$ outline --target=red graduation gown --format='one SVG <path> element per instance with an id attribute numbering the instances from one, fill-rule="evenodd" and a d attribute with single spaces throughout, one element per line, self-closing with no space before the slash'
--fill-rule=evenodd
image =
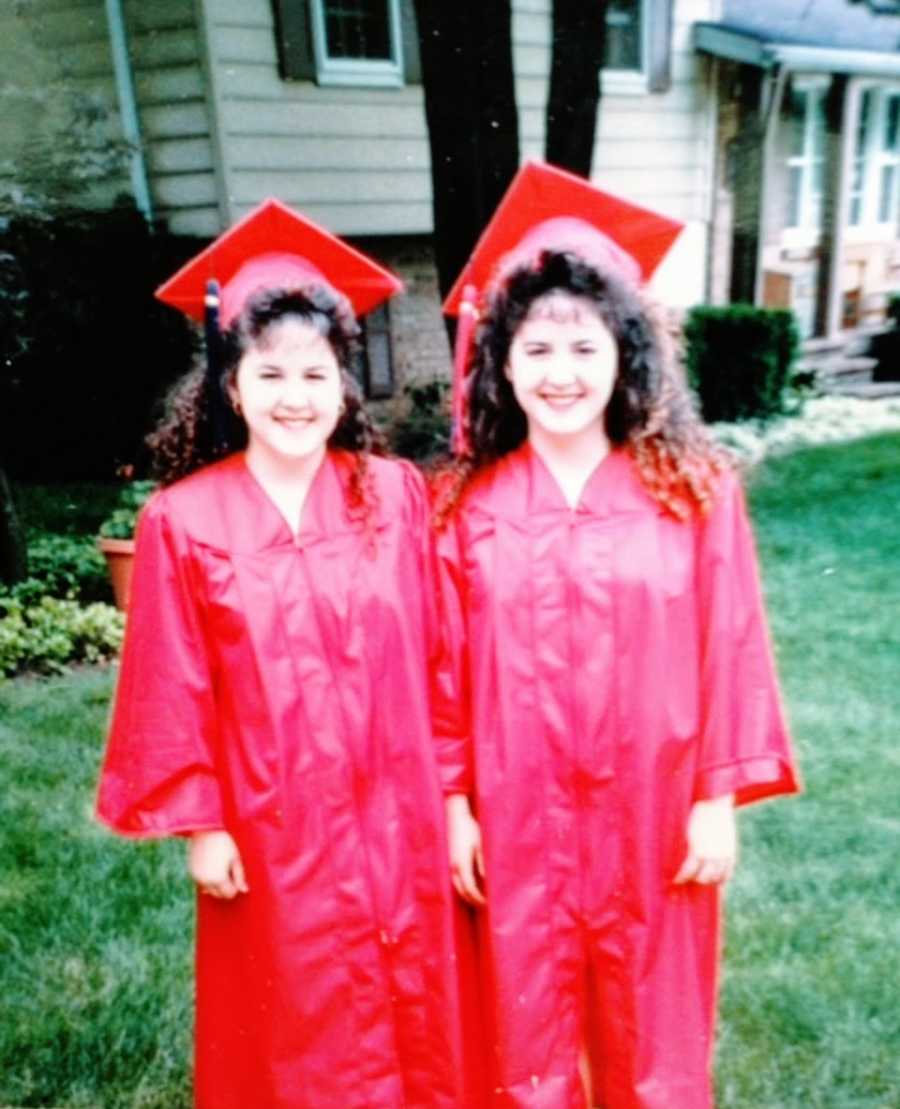
<path id="1" fill-rule="evenodd" d="M 195 1102 L 210 1109 L 376 1107 L 449 1107 L 464 1103 L 457 1088 L 459 1035 L 450 891 L 427 688 L 432 596 L 425 586 L 428 512 L 420 477 L 408 464 L 372 458 L 370 465 L 379 501 L 374 558 L 362 527 L 347 518 L 343 492 L 350 457 L 330 452 L 314 480 L 297 540 L 237 454 L 158 493 L 142 514 L 124 653 L 98 801 L 98 817 L 120 833 L 141 837 L 225 827 L 235 836 L 251 890 L 231 901 L 198 898 Z"/>
<path id="2" fill-rule="evenodd" d="M 734 792 L 738 804 L 797 789 L 762 610 L 753 547 L 740 488 L 732 475 L 723 478 L 717 503 L 708 517 L 684 524 L 664 514 L 643 488 L 629 454 L 614 450 L 593 473 L 575 510 L 570 510 L 545 464 L 526 444 L 477 477 L 438 545 L 446 624 L 456 668 L 443 685 L 463 690 L 464 719 L 455 719 L 449 697 L 436 720 L 445 791 L 473 794 L 485 842 L 488 906 L 485 916 L 486 980 L 492 1011 L 495 1104 L 561 1109 L 585 1104 L 575 1060 L 586 1029 L 596 1067 L 595 1100 L 607 1109 L 706 1109 L 711 1103 L 709 1076 L 717 971 L 719 892 L 713 887 L 671 885 L 686 852 L 686 826 L 692 801 Z"/>

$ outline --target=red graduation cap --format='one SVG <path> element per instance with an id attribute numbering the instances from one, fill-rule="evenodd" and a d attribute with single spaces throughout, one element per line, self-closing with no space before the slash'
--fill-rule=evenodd
<path id="1" fill-rule="evenodd" d="M 528 162 L 519 170 L 444 303 L 444 312 L 457 316 L 465 285 L 484 290 L 498 273 L 507 272 L 518 261 L 547 249 L 574 250 L 590 261 L 601 261 L 604 248 L 607 262 L 625 274 L 635 263 L 641 280 L 647 282 L 680 233 L 684 224 L 601 190 L 584 179 L 547 164 Z"/>
<path id="2" fill-rule="evenodd" d="M 158 298 L 200 321 L 204 320 L 207 281 L 216 280 L 220 287 L 220 326 L 227 328 L 251 294 L 262 288 L 295 288 L 313 281 L 323 281 L 348 297 L 357 316 L 362 316 L 402 288 L 402 281 L 355 249 L 276 199 L 265 201 L 191 260 L 155 292 Z"/>
<path id="3" fill-rule="evenodd" d="M 471 342 L 478 314 L 477 306 L 481 293 L 521 266 L 529 264 L 547 250 L 576 253 L 599 268 L 611 270 L 634 284 L 648 280 L 680 234 L 683 224 L 601 190 L 584 179 L 547 164 L 528 162 L 519 170 L 444 303 L 445 314 L 460 316 L 454 356 L 452 448 L 456 454 L 467 450 L 465 419 L 465 382 Z"/>

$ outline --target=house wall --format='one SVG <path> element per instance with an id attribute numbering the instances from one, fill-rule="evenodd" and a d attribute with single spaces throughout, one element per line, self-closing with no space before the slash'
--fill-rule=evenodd
<path id="1" fill-rule="evenodd" d="M 604 74 L 592 176 L 599 186 L 630 198 L 687 223 L 684 232 L 654 278 L 653 287 L 664 302 L 681 307 L 704 299 L 715 133 L 712 65 L 692 49 L 691 26 L 696 21 L 718 19 L 722 0 L 675 0 L 672 51 L 672 86 L 666 93 L 650 93 L 638 87 L 630 88 L 616 75 Z M 544 141 L 544 114 L 550 62 L 550 0 L 514 0 L 515 64 L 523 156 L 541 157 Z"/>
<path id="2" fill-rule="evenodd" d="M 421 85 L 395 89 L 320 87 L 311 81 L 282 81 L 279 75 L 271 4 L 266 0 L 197 0 L 208 29 L 209 63 L 219 128 L 228 219 L 235 219 L 272 192 L 341 234 L 427 234 L 432 228 L 429 151 Z M 691 303 L 703 295 L 713 129 L 707 64 L 690 49 L 690 24 L 717 16 L 721 0 L 676 0 L 672 88 L 666 93 L 607 91 L 601 108 L 594 176 L 598 183 L 688 222 L 684 236 L 658 276 L 660 293 L 676 303 Z M 550 0 L 514 0 L 513 40 L 523 157 L 542 155 L 544 115 L 550 60 Z"/>
<path id="3" fill-rule="evenodd" d="M 112 205 L 117 194 L 130 191 L 127 167 L 111 146 L 121 135 L 104 0 L 45 0 L 40 4 L 0 4 L 0 40 L 3 44 L 3 68 L 0 77 L 0 193 L 6 194 L 19 210 L 32 204 L 45 208 L 48 200 L 78 207 L 103 209 Z"/>
<path id="4" fill-rule="evenodd" d="M 0 39 L 4 44 L 4 69 L 0 88 L 0 187 L 19 199 L 40 195 L 48 186 L 46 168 L 52 161 L 71 168 L 62 175 L 63 195 L 59 198 L 72 207 L 101 210 L 112 206 L 118 194 L 132 195 L 128 152 L 122 140 L 122 125 L 104 0 L 42 0 L 41 4 L 0 5 Z M 174 232 L 213 236 L 221 227 L 207 100 L 194 0 L 123 0 L 123 13 L 154 215 L 166 221 Z"/>
<path id="5" fill-rule="evenodd" d="M 206 83 L 199 21 L 193 0 L 122 0 L 149 182 L 155 216 L 165 221 L 173 232 L 205 236 L 216 235 L 223 226 L 211 125 L 212 117 Z"/>

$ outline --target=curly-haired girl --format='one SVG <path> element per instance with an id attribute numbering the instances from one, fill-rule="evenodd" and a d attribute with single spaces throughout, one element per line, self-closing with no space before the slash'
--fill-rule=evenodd
<path id="1" fill-rule="evenodd" d="M 607 1109 L 708 1109 L 715 991 L 719 892 L 736 865 L 735 805 L 797 788 L 762 616 L 753 550 L 739 485 L 697 420 L 640 282 L 639 263 L 603 230 L 604 195 L 556 170 L 530 166 L 523 172 L 531 197 L 559 188 L 559 208 L 510 245 L 487 281 L 470 369 L 464 449 L 437 482 L 437 538 L 445 616 L 463 713 L 443 713 L 438 738 L 448 819 L 451 873 L 458 894 L 482 911 L 495 1104 L 560 1109 L 598 1104 Z M 503 220 L 522 217 L 513 200 L 502 207 L 482 242 L 504 240 Z M 631 208 L 630 218 L 654 230 L 652 214 Z M 627 239 L 628 225 L 615 221 L 609 231 Z M 617 201 L 622 222 L 630 207 Z"/>
<path id="2" fill-rule="evenodd" d="M 205 276 L 221 278 L 221 330 L 210 322 L 211 371 L 193 373 L 175 390 L 162 423 L 149 439 L 163 486 L 141 514 L 124 652 L 98 802 L 99 818 L 126 836 L 188 836 L 189 869 L 198 891 L 195 1102 L 203 1107 L 461 1106 L 452 904 L 430 730 L 427 668 L 434 639 L 426 574 L 428 512 L 422 481 L 410 465 L 378 456 L 378 444 L 349 373 L 357 328 L 349 298 L 363 312 L 398 287 L 394 278 L 275 202 L 271 201 L 174 278 L 159 295 L 191 310 L 202 304 Z"/>

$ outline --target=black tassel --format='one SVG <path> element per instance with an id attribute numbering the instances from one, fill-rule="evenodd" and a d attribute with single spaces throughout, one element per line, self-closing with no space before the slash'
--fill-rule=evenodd
<path id="1" fill-rule="evenodd" d="M 229 412 L 222 385 L 223 360 L 221 330 L 219 325 L 220 289 L 218 282 L 212 279 L 207 282 L 204 313 L 206 353 L 207 361 L 206 368 L 205 387 L 212 449 L 215 454 L 224 453 L 227 447 L 228 438 L 227 433 Z"/>

